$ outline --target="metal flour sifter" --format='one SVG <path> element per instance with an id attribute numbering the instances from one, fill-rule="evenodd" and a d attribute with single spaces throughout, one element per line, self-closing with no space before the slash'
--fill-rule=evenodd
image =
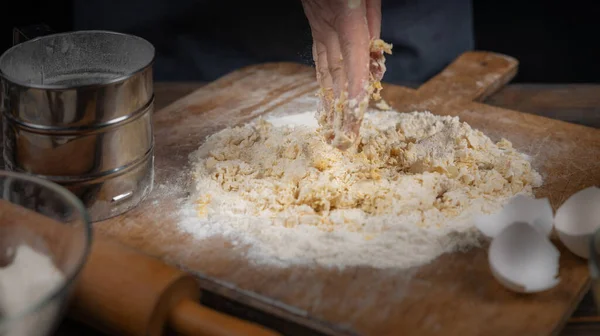
<path id="1" fill-rule="evenodd" d="M 76 31 L 43 36 L 17 44 L 0 56 L 1 107 L 3 122 L 3 155 L 6 169 L 36 175 L 64 186 L 82 200 L 93 221 L 100 221 L 123 213 L 139 204 L 152 189 L 154 169 L 152 115 L 154 102 L 152 68 L 155 53 L 153 45 L 140 37 L 108 31 Z"/>

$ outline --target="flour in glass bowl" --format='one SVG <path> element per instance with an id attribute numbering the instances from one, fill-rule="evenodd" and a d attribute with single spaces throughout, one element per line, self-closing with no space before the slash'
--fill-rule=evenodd
<path id="1" fill-rule="evenodd" d="M 53 325 L 55 321 L 60 315 L 61 297 L 50 298 L 50 295 L 64 285 L 66 278 L 62 271 L 56 267 L 51 257 L 34 249 L 28 245 L 21 244 L 15 249 L 0 252 L 7 256 L 14 253 L 14 257 L 9 265 L 0 266 L 0 335 L 7 336 L 21 336 L 45 334 Z"/>
<path id="2" fill-rule="evenodd" d="M 194 181 L 190 197 L 181 211 L 180 227 L 200 241 L 217 236 L 229 240 L 254 263 L 271 265 L 312 264 L 326 267 L 367 266 L 378 268 L 407 268 L 428 263 L 443 253 L 466 249 L 478 245 L 480 236 L 470 220 L 474 214 L 497 212 L 516 193 L 532 195 L 532 188 L 541 185 L 541 176 L 532 169 L 527 156 L 513 149 L 509 141 L 492 142 L 487 136 L 455 117 L 433 115 L 429 112 L 399 113 L 395 111 L 380 112 L 368 111 L 361 129 L 361 142 L 355 149 L 343 152 L 333 148 L 321 140 L 313 112 L 255 121 L 243 126 L 225 129 L 209 137 L 190 157 Z"/>

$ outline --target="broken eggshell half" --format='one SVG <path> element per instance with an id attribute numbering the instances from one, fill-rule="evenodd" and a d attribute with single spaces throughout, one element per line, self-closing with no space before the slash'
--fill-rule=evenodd
<path id="1" fill-rule="evenodd" d="M 552 231 L 553 225 L 553 211 L 548 198 L 537 199 L 523 195 L 517 195 L 509 200 L 509 201 L 500 212 L 493 214 L 476 216 L 473 220 L 475 225 L 483 234 L 489 238 L 493 238 L 510 225 L 516 222 L 522 222 L 530 224 L 545 236 L 549 236 Z"/>
<path id="2" fill-rule="evenodd" d="M 581 190 L 569 197 L 557 210 L 554 219 L 554 224 L 560 240 L 571 252 L 583 258 L 589 258 L 589 245 L 594 233 L 600 226 L 600 188 L 593 186 Z"/>
<path id="3" fill-rule="evenodd" d="M 507 226 L 493 238 L 489 249 L 488 258 L 491 270 L 494 277 L 507 288 L 520 293 L 533 293 L 547 290 L 557 285 L 561 281 L 558 277 L 560 253 L 545 234 L 541 233 L 536 227 L 524 222 L 516 222 Z"/>

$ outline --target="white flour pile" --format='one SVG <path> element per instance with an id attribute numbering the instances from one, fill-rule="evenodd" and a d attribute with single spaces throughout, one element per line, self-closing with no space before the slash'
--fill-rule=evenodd
<path id="1" fill-rule="evenodd" d="M 406 268 L 427 263 L 441 254 L 477 245 L 479 237 L 470 220 L 474 214 L 496 212 L 512 196 L 519 193 L 532 194 L 532 187 L 541 185 L 541 177 L 531 167 L 526 156 L 513 149 L 510 142 L 503 140 L 494 144 L 487 136 L 455 118 L 438 116 L 425 112 L 404 113 L 372 111 L 366 115 L 361 131 L 362 139 L 357 149 L 342 152 L 327 145 L 317 133 L 317 124 L 313 112 L 270 120 L 262 120 L 240 127 L 226 129 L 209 137 L 191 157 L 195 182 L 191 198 L 182 211 L 181 228 L 200 240 L 215 236 L 223 237 L 244 248 L 248 258 L 257 263 L 283 266 L 295 263 L 314 264 L 330 267 L 362 265 L 380 268 Z"/>
<path id="2" fill-rule="evenodd" d="M 19 315 L 39 302 L 63 284 L 65 280 L 63 273 L 57 268 L 48 256 L 38 252 L 26 245 L 20 245 L 15 251 L 15 256 L 11 264 L 5 267 L 0 267 L 0 322 L 3 318 Z M 44 306 L 43 310 L 37 310 L 25 318 L 6 325 L 7 330 L 2 329 L 2 323 L 0 323 L 0 331 L 8 336 L 32 335 L 41 333 L 49 327 L 58 313 L 58 305 L 54 302 Z"/>

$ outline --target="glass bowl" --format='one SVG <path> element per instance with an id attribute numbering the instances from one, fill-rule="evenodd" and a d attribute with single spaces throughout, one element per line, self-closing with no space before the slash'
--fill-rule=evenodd
<path id="1" fill-rule="evenodd" d="M 28 175 L 0 170 L 0 336 L 45 336 L 52 332 L 63 315 L 75 282 L 88 256 L 91 242 L 91 223 L 81 201 L 66 189 L 52 182 Z"/>

